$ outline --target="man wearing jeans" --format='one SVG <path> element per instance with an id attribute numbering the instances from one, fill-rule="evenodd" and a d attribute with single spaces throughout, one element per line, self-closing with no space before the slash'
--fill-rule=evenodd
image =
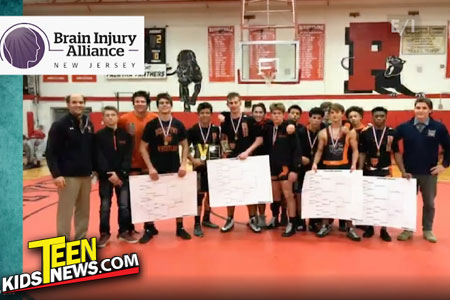
<path id="1" fill-rule="evenodd" d="M 110 239 L 110 216 L 111 200 L 114 190 L 116 195 L 119 211 L 118 210 L 119 230 L 118 239 L 130 243 L 135 243 L 138 241 L 129 232 L 131 221 L 131 216 L 129 196 L 129 182 L 128 178 L 131 166 L 132 152 L 132 137 L 123 129 L 117 127 L 118 119 L 118 112 L 116 108 L 111 106 L 106 106 L 103 111 L 103 121 L 106 127 L 96 133 L 96 147 L 97 169 L 99 176 L 99 191 L 101 203 L 100 210 L 100 238 L 97 243 L 98 248 L 104 248 Z"/>
<path id="2" fill-rule="evenodd" d="M 72 217 L 74 213 L 75 235 L 76 240 L 85 238 L 88 229 L 89 217 L 91 182 L 91 175 L 93 168 L 93 148 L 94 128 L 88 117 L 83 114 L 85 106 L 85 98 L 79 94 L 71 94 L 65 98 L 69 110 L 68 114 L 52 124 L 49 134 L 46 152 L 47 163 L 55 184 L 58 189 L 59 198 L 57 212 L 57 236 L 66 236 L 66 240 L 71 240 L 70 237 Z"/>
<path id="3" fill-rule="evenodd" d="M 423 200 L 423 215 L 422 219 L 423 233 L 423 237 L 430 242 L 436 243 L 437 239 L 433 233 L 432 228 L 435 211 L 434 199 L 436 195 L 438 174 L 442 173 L 449 165 L 450 159 L 450 137 L 444 124 L 434 120 L 430 116 L 433 106 L 431 100 L 427 98 L 421 97 L 416 100 L 414 109 L 415 117 L 409 121 L 404 123 L 397 127 L 396 131 L 399 139 L 403 139 L 404 147 L 403 159 L 405 167 L 401 171 L 403 177 L 408 178 L 414 177 L 417 181 L 418 191 L 420 190 Z M 413 237 L 413 232 L 405 230 L 396 238 L 400 241 L 405 241 Z M 443 146 L 444 152 L 443 162 L 438 164 L 439 145 Z M 400 154 L 395 153 L 397 162 L 402 158 Z"/>

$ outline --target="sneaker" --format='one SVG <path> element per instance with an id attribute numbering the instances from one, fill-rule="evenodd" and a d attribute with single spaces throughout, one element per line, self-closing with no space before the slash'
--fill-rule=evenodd
<path id="1" fill-rule="evenodd" d="M 392 241 L 392 239 L 388 232 L 386 228 L 382 228 L 380 231 L 380 237 L 383 241 L 390 242 Z"/>
<path id="2" fill-rule="evenodd" d="M 234 226 L 234 219 L 229 217 L 228 217 L 225 224 L 221 229 L 221 232 L 227 232 L 232 230 Z"/>
<path id="3" fill-rule="evenodd" d="M 249 225 L 252 231 L 256 233 L 260 233 L 261 232 L 261 228 L 258 225 L 257 217 L 256 216 L 251 218 L 250 219 Z"/>
<path id="4" fill-rule="evenodd" d="M 266 216 L 264 215 L 259 215 L 258 217 L 258 221 L 257 223 L 260 228 L 265 228 L 267 226 L 266 221 Z"/>
<path id="5" fill-rule="evenodd" d="M 215 224 L 208 220 L 203 220 L 202 225 L 202 226 L 215 229 L 219 228 L 219 226 Z"/>
<path id="6" fill-rule="evenodd" d="M 397 235 L 397 240 L 400 241 L 406 241 L 412 238 L 413 236 L 413 232 L 408 230 L 404 230 L 398 237 Z"/>
<path id="7" fill-rule="evenodd" d="M 320 221 L 314 219 L 310 219 L 309 222 L 308 226 L 308 230 L 311 232 L 313 232 L 317 233 L 320 228 L 319 229 L 320 223 Z"/>
<path id="8" fill-rule="evenodd" d="M 361 241 L 361 237 L 358 235 L 353 227 L 350 227 L 347 231 L 347 232 L 346 236 L 353 241 Z"/>
<path id="9" fill-rule="evenodd" d="M 296 226 L 292 223 L 289 222 L 287 226 L 286 225 L 286 229 L 285 232 L 282 233 L 282 237 L 289 237 L 295 234 L 296 232 Z"/>
<path id="10" fill-rule="evenodd" d="M 273 229 L 280 226 L 280 225 L 277 218 L 276 217 L 272 217 L 269 223 L 267 223 L 266 228 L 267 229 Z"/>
<path id="11" fill-rule="evenodd" d="M 191 239 L 191 235 L 187 232 L 186 232 L 184 228 L 181 228 L 176 230 L 176 236 L 180 237 L 185 240 L 189 240 Z"/>
<path id="12" fill-rule="evenodd" d="M 306 223 L 305 219 L 299 219 L 301 220 L 297 222 L 299 222 L 296 227 L 296 230 L 299 231 L 306 231 Z"/>
<path id="13" fill-rule="evenodd" d="M 149 224 L 147 229 L 145 229 L 150 231 L 152 235 L 158 235 L 159 232 L 155 226 L 155 225 L 156 224 L 153 223 Z"/>
<path id="14" fill-rule="evenodd" d="M 200 224 L 195 224 L 194 227 L 194 235 L 198 237 L 202 237 L 204 236 L 203 233 L 202 229 Z"/>
<path id="15" fill-rule="evenodd" d="M 374 234 L 374 227 L 372 226 L 366 226 L 364 230 L 363 237 L 365 238 L 369 238 L 373 236 Z"/>
<path id="16" fill-rule="evenodd" d="M 346 232 L 346 221 L 344 220 L 339 220 L 339 231 L 342 232 Z"/>
<path id="17" fill-rule="evenodd" d="M 126 231 L 119 234 L 118 233 L 118 238 L 121 242 L 122 241 L 129 243 L 136 243 L 139 241 L 131 235 L 128 231 Z"/>
<path id="18" fill-rule="evenodd" d="M 152 240 L 153 235 L 150 230 L 145 230 L 145 231 L 143 235 L 139 240 L 139 243 L 143 244 L 147 243 L 151 238 Z"/>
<path id="19" fill-rule="evenodd" d="M 326 236 L 330 233 L 331 229 L 331 226 L 329 225 L 322 225 L 322 226 L 319 230 L 318 232 L 317 230 L 316 236 L 321 238 Z"/>
<path id="20" fill-rule="evenodd" d="M 280 216 L 280 218 L 279 225 L 282 226 L 287 226 L 288 222 L 288 218 L 286 213 L 282 213 Z"/>
<path id="21" fill-rule="evenodd" d="M 437 242 L 437 238 L 436 237 L 431 230 L 425 230 L 424 229 L 423 234 L 424 239 L 430 242 L 435 243 Z"/>
<path id="22" fill-rule="evenodd" d="M 104 233 L 102 233 L 100 237 L 97 241 L 97 248 L 104 248 L 109 242 L 110 238 L 110 234 Z"/>

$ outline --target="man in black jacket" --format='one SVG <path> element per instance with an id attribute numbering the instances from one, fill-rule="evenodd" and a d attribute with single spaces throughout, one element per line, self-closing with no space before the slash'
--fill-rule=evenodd
<path id="1" fill-rule="evenodd" d="M 47 163 L 55 184 L 58 189 L 59 199 L 57 213 L 57 236 L 65 235 L 66 239 L 70 240 L 70 236 L 72 217 L 75 208 L 74 224 L 75 222 L 75 239 L 82 239 L 86 237 L 89 221 L 90 192 L 91 188 L 91 175 L 93 168 L 93 147 L 94 129 L 92 124 L 87 116 L 83 115 L 83 111 L 85 106 L 85 100 L 83 96 L 79 94 L 71 94 L 65 98 L 70 113 L 52 124 L 49 134 L 46 152 Z"/>
<path id="2" fill-rule="evenodd" d="M 99 191 L 101 203 L 100 208 L 100 238 L 97 243 L 98 248 L 104 248 L 110 239 L 110 217 L 111 199 L 113 194 L 113 190 L 115 190 L 119 211 L 119 230 L 118 239 L 130 243 L 136 243 L 137 239 L 133 238 L 128 230 L 131 224 L 131 216 L 129 196 L 129 182 L 128 178 L 131 166 L 132 149 L 132 140 L 130 135 L 123 129 L 117 127 L 118 121 L 118 112 L 116 108 L 111 106 L 106 106 L 103 111 L 103 121 L 106 127 L 97 132 L 95 137 L 97 169 L 99 177 Z"/>

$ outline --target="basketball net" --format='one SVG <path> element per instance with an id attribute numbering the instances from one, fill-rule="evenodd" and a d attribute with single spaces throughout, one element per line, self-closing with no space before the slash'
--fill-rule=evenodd
<path id="1" fill-rule="evenodd" d="M 264 70 L 260 70 L 260 72 L 258 75 L 262 76 L 265 80 L 265 82 L 267 86 L 271 86 L 271 84 L 276 75 L 277 72 L 276 69 L 262 69 Z"/>

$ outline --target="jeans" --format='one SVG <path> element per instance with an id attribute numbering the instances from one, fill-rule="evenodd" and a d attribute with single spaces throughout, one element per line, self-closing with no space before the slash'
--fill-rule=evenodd
<path id="1" fill-rule="evenodd" d="M 107 179 L 100 179 L 99 184 L 99 191 L 101 203 L 100 208 L 100 233 L 110 234 L 110 215 L 111 201 L 113 194 L 113 190 L 115 190 L 116 198 L 117 198 L 118 212 L 119 234 L 124 232 L 128 230 L 131 225 L 131 214 L 129 194 L 129 180 L 124 180 L 122 186 L 115 186 Z"/>

